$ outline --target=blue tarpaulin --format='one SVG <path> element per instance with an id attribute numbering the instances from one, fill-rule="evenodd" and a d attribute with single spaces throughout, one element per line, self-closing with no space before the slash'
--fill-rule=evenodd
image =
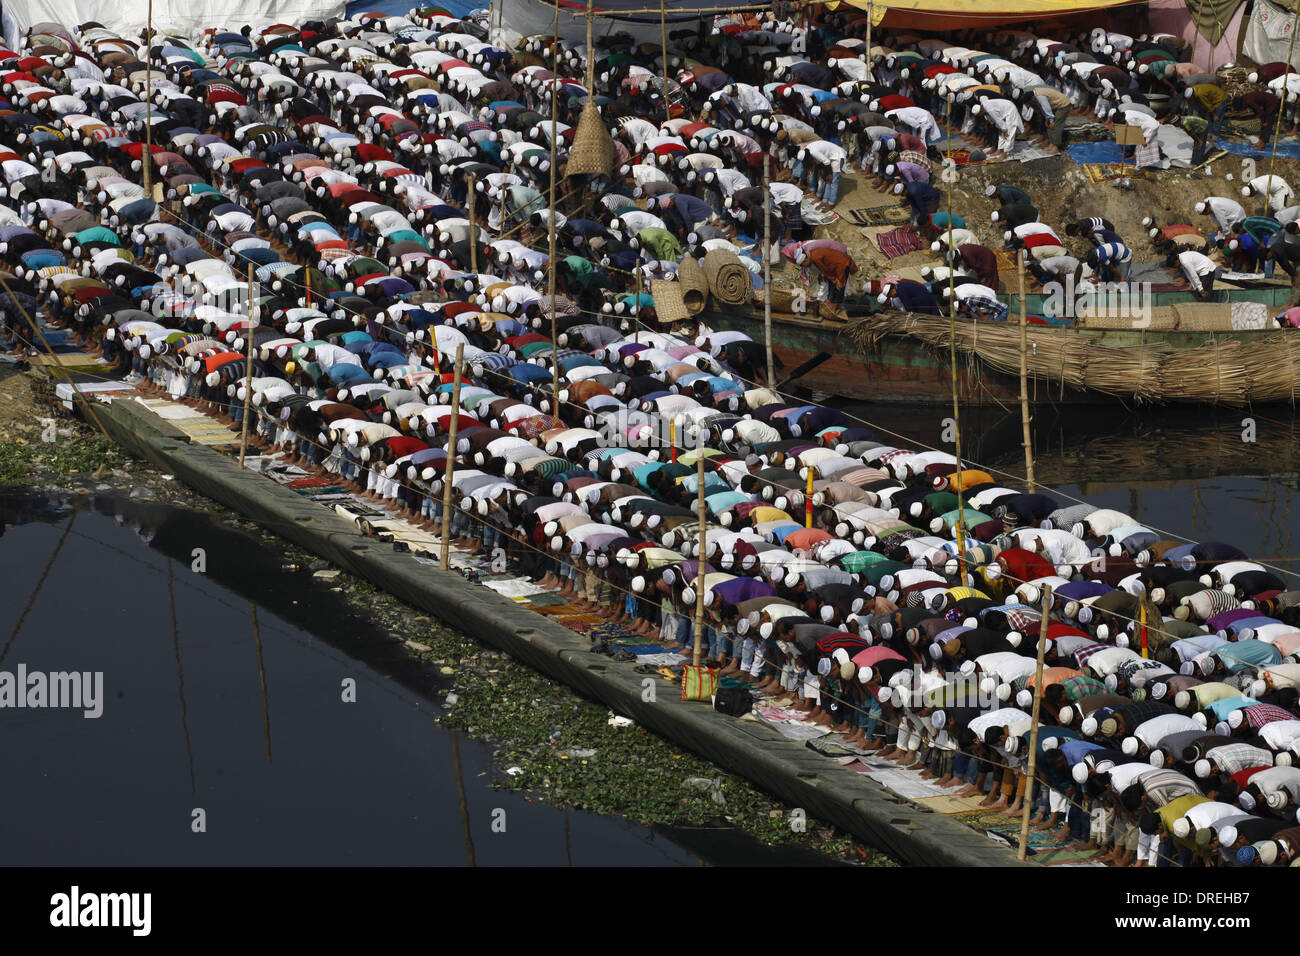
<path id="1" fill-rule="evenodd" d="M 1218 139 L 1217 148 L 1236 155 L 1260 158 L 1270 158 L 1272 154 L 1271 143 L 1261 150 L 1252 148 L 1248 143 Z M 1277 146 L 1277 156 L 1291 158 L 1300 158 L 1300 142 L 1279 140 Z"/>
<path id="2" fill-rule="evenodd" d="M 1073 161 L 1081 165 L 1108 164 L 1116 164 L 1124 162 L 1124 147 L 1113 141 L 1091 142 L 1071 144 L 1066 148 Z"/>

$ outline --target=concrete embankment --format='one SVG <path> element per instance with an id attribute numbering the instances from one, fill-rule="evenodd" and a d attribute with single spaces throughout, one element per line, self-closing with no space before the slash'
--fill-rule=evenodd
<path id="1" fill-rule="evenodd" d="M 452 572 L 440 571 L 361 533 L 353 523 L 253 471 L 241 469 L 233 458 L 195 442 L 137 401 L 119 400 L 95 408 L 105 428 L 119 444 L 241 515 L 480 640 L 505 651 L 534 668 L 800 808 L 913 865 L 1017 866 L 1015 854 L 961 823 L 897 796 L 762 724 L 720 715 L 706 704 L 681 701 L 665 694 L 660 682 L 653 700 L 643 700 L 643 677 L 631 668 L 592 651 L 586 638 Z"/>

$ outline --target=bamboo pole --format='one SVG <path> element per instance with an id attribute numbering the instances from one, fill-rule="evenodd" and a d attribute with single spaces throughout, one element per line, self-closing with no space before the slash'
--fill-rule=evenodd
<path id="1" fill-rule="evenodd" d="M 671 120 L 671 111 L 669 91 L 668 60 L 668 52 L 666 32 L 666 13 L 664 0 L 660 0 L 659 10 L 661 31 L 661 54 L 664 94 L 665 122 Z M 591 6 L 589 2 L 588 11 L 588 24 L 591 24 Z"/>
<path id="2" fill-rule="evenodd" d="M 814 471 L 813 467 L 809 464 L 806 468 L 805 509 L 805 528 L 811 529 L 813 520 Z"/>
<path id="3" fill-rule="evenodd" d="M 146 106 L 145 119 L 145 148 L 142 154 L 142 182 L 145 198 L 152 198 L 152 125 L 150 121 L 152 110 L 151 99 L 152 59 L 151 55 L 152 39 L 152 11 L 153 1 L 149 0 L 148 4 L 145 48 L 146 82 L 144 101 Z"/>
<path id="4" fill-rule="evenodd" d="M 776 384 L 772 344 L 772 297 L 770 259 L 771 238 L 770 233 L 771 210 L 770 175 L 770 154 L 765 153 L 763 161 L 764 227 L 763 249 L 764 315 L 764 329 L 767 376 L 767 384 L 770 388 Z"/>
<path id="5" fill-rule="evenodd" d="M 469 185 L 467 207 L 469 225 L 470 259 L 471 271 L 476 277 L 479 273 L 478 266 L 476 227 L 476 197 L 477 177 L 472 171 L 469 175 Z"/>
<path id="6" fill-rule="evenodd" d="M 960 586 L 966 584 L 965 562 L 966 558 L 964 504 L 958 389 L 958 376 L 956 334 L 956 302 L 953 264 L 949 261 L 949 279 L 950 359 L 956 468 L 957 522 L 954 530 L 958 549 L 958 573 Z M 946 225 L 948 241 L 951 242 L 953 234 L 952 199 L 952 185 L 948 182 L 946 191 L 947 221 Z M 950 93 L 947 98 L 947 113 L 946 117 L 948 158 L 951 159 L 951 127 L 953 98 Z"/>
<path id="7" fill-rule="evenodd" d="M 557 123 L 558 99 L 558 42 L 559 0 L 554 0 L 555 4 L 552 45 L 551 117 L 548 224 L 548 296 L 551 315 L 550 332 L 552 351 L 552 398 L 558 402 L 559 382 L 556 294 L 556 234 L 555 229 L 556 205 Z"/>
<path id="8" fill-rule="evenodd" d="M 866 52 L 866 75 L 868 82 L 874 82 L 873 58 L 871 52 L 872 48 L 873 26 L 872 20 L 873 14 L 873 4 L 872 0 L 868 0 L 867 13 Z"/>
<path id="9" fill-rule="evenodd" d="M 1276 159 L 1281 124 L 1287 101 L 1288 85 L 1286 78 L 1289 74 L 1292 66 L 1292 57 L 1295 46 L 1297 30 L 1300 26 L 1300 5 L 1297 5 L 1291 26 L 1291 37 L 1286 60 L 1286 70 L 1283 75 L 1283 83 L 1279 93 L 1279 104 L 1278 113 L 1275 123 L 1272 152 L 1270 162 L 1269 177 L 1261 215 L 1267 217 L 1269 213 L 1269 202 Z"/>
<path id="10" fill-rule="evenodd" d="M 441 527 L 441 559 L 440 566 L 442 570 L 450 570 L 449 555 L 453 480 L 460 405 L 464 344 L 458 343 L 456 351 L 451 408 L 452 412 L 448 432 L 447 455 L 444 474 L 443 503 Z"/>
<path id="11" fill-rule="evenodd" d="M 704 624 L 704 605 L 706 542 L 706 518 L 704 456 L 702 447 L 697 447 L 697 509 L 699 525 L 698 538 L 697 570 L 695 580 L 696 601 L 695 616 L 694 641 L 692 661 L 694 666 L 699 666 L 701 661 Z"/>
<path id="12" fill-rule="evenodd" d="M 1024 267 L 1025 267 L 1025 251 L 1020 249 L 1017 256 L 1020 308 L 1020 358 L 1019 379 L 1022 428 L 1022 439 L 1028 488 L 1031 493 L 1035 490 L 1035 478 L 1031 432 L 1031 418 L 1028 399 L 1027 380 L 1027 312 Z"/>
<path id="13" fill-rule="evenodd" d="M 258 322 L 257 310 L 258 306 L 254 297 L 254 268 L 251 264 L 247 267 L 248 299 L 246 310 L 246 321 L 245 336 L 247 344 L 247 351 L 245 385 L 245 392 L 241 425 L 241 437 L 239 464 L 242 469 L 245 463 L 251 403 L 254 337 L 253 332 Z"/>
<path id="14" fill-rule="evenodd" d="M 639 318 L 639 312 L 642 290 L 642 272 L 639 267 L 635 270 L 634 277 L 635 303 L 633 311 L 633 318 L 634 342 L 639 343 L 639 332 L 641 324 Z"/>
<path id="15" fill-rule="evenodd" d="M 1036 662 L 1034 696 L 1031 719 L 1031 726 L 1028 753 L 1027 776 L 1022 811 L 1020 840 L 1018 858 L 1023 862 L 1026 858 L 1029 824 L 1033 801 L 1034 779 L 1040 720 L 1040 712 L 1043 689 L 1043 676 L 1045 649 L 1053 592 L 1049 586 L 1044 588 Z"/>

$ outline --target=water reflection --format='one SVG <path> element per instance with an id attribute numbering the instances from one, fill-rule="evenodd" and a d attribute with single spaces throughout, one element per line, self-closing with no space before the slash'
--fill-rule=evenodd
<path id="1" fill-rule="evenodd" d="M 0 669 L 103 671 L 106 697 L 102 718 L 89 720 L 70 710 L 0 710 L 7 772 L 0 798 L 0 835 L 9 865 L 677 865 L 817 862 L 820 857 L 763 846 L 737 833 L 660 833 L 618 818 L 562 811 L 492 788 L 491 748 L 440 728 L 433 720 L 441 690 L 437 670 L 414 661 L 328 586 L 282 567 L 282 556 L 253 536 L 201 514 L 152 503 L 107 497 L 30 495 L 0 499 L 0 580 L 8 597 Z M 195 572 L 198 548 L 206 566 Z"/>

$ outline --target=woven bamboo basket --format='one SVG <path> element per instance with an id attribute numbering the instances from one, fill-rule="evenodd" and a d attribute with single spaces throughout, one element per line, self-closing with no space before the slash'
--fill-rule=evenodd
<path id="1" fill-rule="evenodd" d="M 680 263 L 678 269 L 678 283 L 681 287 L 681 294 L 685 306 L 693 316 L 706 308 L 709 292 L 708 281 L 698 261 L 692 256 L 686 256 Z"/>
<path id="2" fill-rule="evenodd" d="M 684 290 L 680 282 L 656 279 L 650 282 L 650 292 L 653 299 L 655 312 L 659 323 L 664 326 L 690 319 L 693 314 L 685 303 L 683 294 Z"/>
<path id="3" fill-rule="evenodd" d="M 608 175 L 613 171 L 614 155 L 614 144 L 593 100 L 589 97 L 581 114 L 566 166 L 566 175 Z"/>

